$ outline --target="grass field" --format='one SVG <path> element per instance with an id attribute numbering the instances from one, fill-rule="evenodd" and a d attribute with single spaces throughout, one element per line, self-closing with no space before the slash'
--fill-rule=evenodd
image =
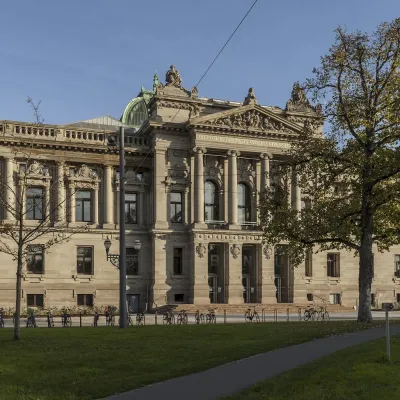
<path id="1" fill-rule="evenodd" d="M 392 362 L 390 363 L 384 358 L 385 339 L 370 342 L 344 350 L 283 374 L 275 378 L 256 385 L 247 390 L 224 400 L 285 400 L 289 399 L 304 400 L 373 400 L 400 399 L 400 338 L 392 337 Z"/>
<path id="2" fill-rule="evenodd" d="M 354 322 L 298 322 L 290 323 L 239 324 L 132 327 L 126 330 L 105 327 L 93 328 L 22 329 L 21 341 L 15 343 L 12 339 L 12 329 L 0 329 L 0 400 L 81 400 L 96 399 L 152 383 L 207 369 L 231 361 L 278 348 L 296 344 L 322 337 L 367 328 Z M 383 325 L 377 322 L 367 327 Z"/>

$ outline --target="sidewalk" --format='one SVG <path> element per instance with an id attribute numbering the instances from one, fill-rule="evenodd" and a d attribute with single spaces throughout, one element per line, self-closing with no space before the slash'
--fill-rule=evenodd
<path id="1" fill-rule="evenodd" d="M 286 371 L 303 365 L 340 350 L 385 336 L 385 328 L 374 328 L 366 331 L 350 333 L 340 336 L 324 338 L 301 344 L 264 353 L 226 364 L 198 373 L 158 383 L 118 395 L 108 397 L 103 400 L 184 400 L 188 399 L 195 400 L 212 400 L 231 395 L 258 382 L 275 376 Z M 400 326 L 391 326 L 391 335 L 400 334 Z"/>

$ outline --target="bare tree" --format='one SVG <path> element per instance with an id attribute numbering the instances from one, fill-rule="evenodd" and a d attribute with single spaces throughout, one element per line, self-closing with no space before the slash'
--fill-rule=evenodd
<path id="1" fill-rule="evenodd" d="M 74 191 L 60 197 L 56 195 L 60 182 L 65 177 L 57 174 L 42 161 L 43 157 L 36 148 L 36 139 L 42 127 L 44 121 L 40 113 L 40 102 L 36 103 L 28 96 L 27 102 L 32 108 L 36 120 L 32 139 L 28 141 L 22 141 L 11 148 L 12 158 L 18 161 L 19 168 L 15 172 L 13 164 L 7 168 L 6 174 L 0 176 L 0 205 L 5 211 L 5 216 L 0 225 L 0 251 L 11 256 L 16 263 L 16 300 L 14 340 L 20 340 L 21 294 L 24 264 L 32 261 L 30 257 L 32 253 L 40 248 L 42 253 L 48 253 L 52 247 L 70 240 L 73 234 L 88 230 L 88 224 L 75 228 L 70 228 L 63 215 L 65 216 L 66 205 L 69 197 L 74 196 Z M 41 182 L 45 187 L 37 187 L 37 182 Z"/>

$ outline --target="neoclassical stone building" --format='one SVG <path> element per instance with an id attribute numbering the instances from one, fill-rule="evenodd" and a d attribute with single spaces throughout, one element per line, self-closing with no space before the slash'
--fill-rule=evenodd
<path id="1" fill-rule="evenodd" d="M 68 242 L 53 246 L 48 253 L 41 246 L 50 236 L 39 237 L 30 249 L 24 269 L 22 291 L 24 306 L 97 306 L 118 304 L 118 270 L 107 260 L 103 243 L 108 236 L 112 241 L 111 252 L 118 252 L 119 179 L 118 155 L 109 151 L 106 139 L 122 126 L 126 127 L 126 202 L 128 300 L 132 310 L 166 304 L 191 303 L 202 305 L 213 303 L 292 303 L 303 304 L 319 297 L 335 303 L 353 307 L 357 300 L 358 260 L 348 253 L 320 253 L 312 255 L 300 268 L 291 268 L 284 253 L 284 245 L 270 253 L 263 245 L 257 210 L 258 194 L 276 179 L 275 171 L 288 146 L 288 138 L 297 134 L 305 124 L 311 124 L 320 134 L 319 107 L 312 107 L 299 86 L 295 85 L 285 109 L 259 105 L 251 88 L 242 103 L 198 97 L 197 89 L 186 90 L 176 69 L 171 65 L 163 85 L 155 75 L 153 90 L 143 90 L 127 106 L 120 120 L 108 116 L 66 125 L 39 125 L 5 120 L 0 122 L 0 151 L 2 188 L 4 197 L 11 198 L 14 191 L 18 196 L 21 174 L 27 177 L 28 187 L 23 201 L 27 210 L 25 226 L 32 227 L 42 218 L 44 201 L 60 205 L 51 220 L 55 228 L 66 234 L 75 233 Z M 373 302 L 400 300 L 400 246 L 387 253 L 375 253 L 375 275 L 373 285 Z M 15 263 L 9 255 L 0 252 L 0 307 L 12 307 L 15 300 Z M 23 143 L 34 143 L 33 154 L 29 161 L 13 152 Z M 299 189 L 292 183 L 290 187 L 293 208 L 300 209 L 304 203 Z M 0 217 L 4 221 L 13 222 L 13 214 L 3 206 Z M 143 244 L 139 252 L 132 247 L 135 239 Z"/>

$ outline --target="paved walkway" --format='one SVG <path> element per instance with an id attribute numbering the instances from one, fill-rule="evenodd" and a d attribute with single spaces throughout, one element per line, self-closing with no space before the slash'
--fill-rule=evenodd
<path id="1" fill-rule="evenodd" d="M 286 371 L 300 366 L 345 348 L 383 337 L 385 333 L 385 328 L 374 328 L 366 331 L 356 332 L 334 337 L 330 337 L 268 352 L 226 364 L 198 373 L 158 383 L 118 395 L 112 396 L 103 400 L 187 400 L 214 400 L 224 396 L 229 396 L 258 382 L 273 377 Z M 392 326 L 391 334 L 400 334 L 400 326 Z"/>

